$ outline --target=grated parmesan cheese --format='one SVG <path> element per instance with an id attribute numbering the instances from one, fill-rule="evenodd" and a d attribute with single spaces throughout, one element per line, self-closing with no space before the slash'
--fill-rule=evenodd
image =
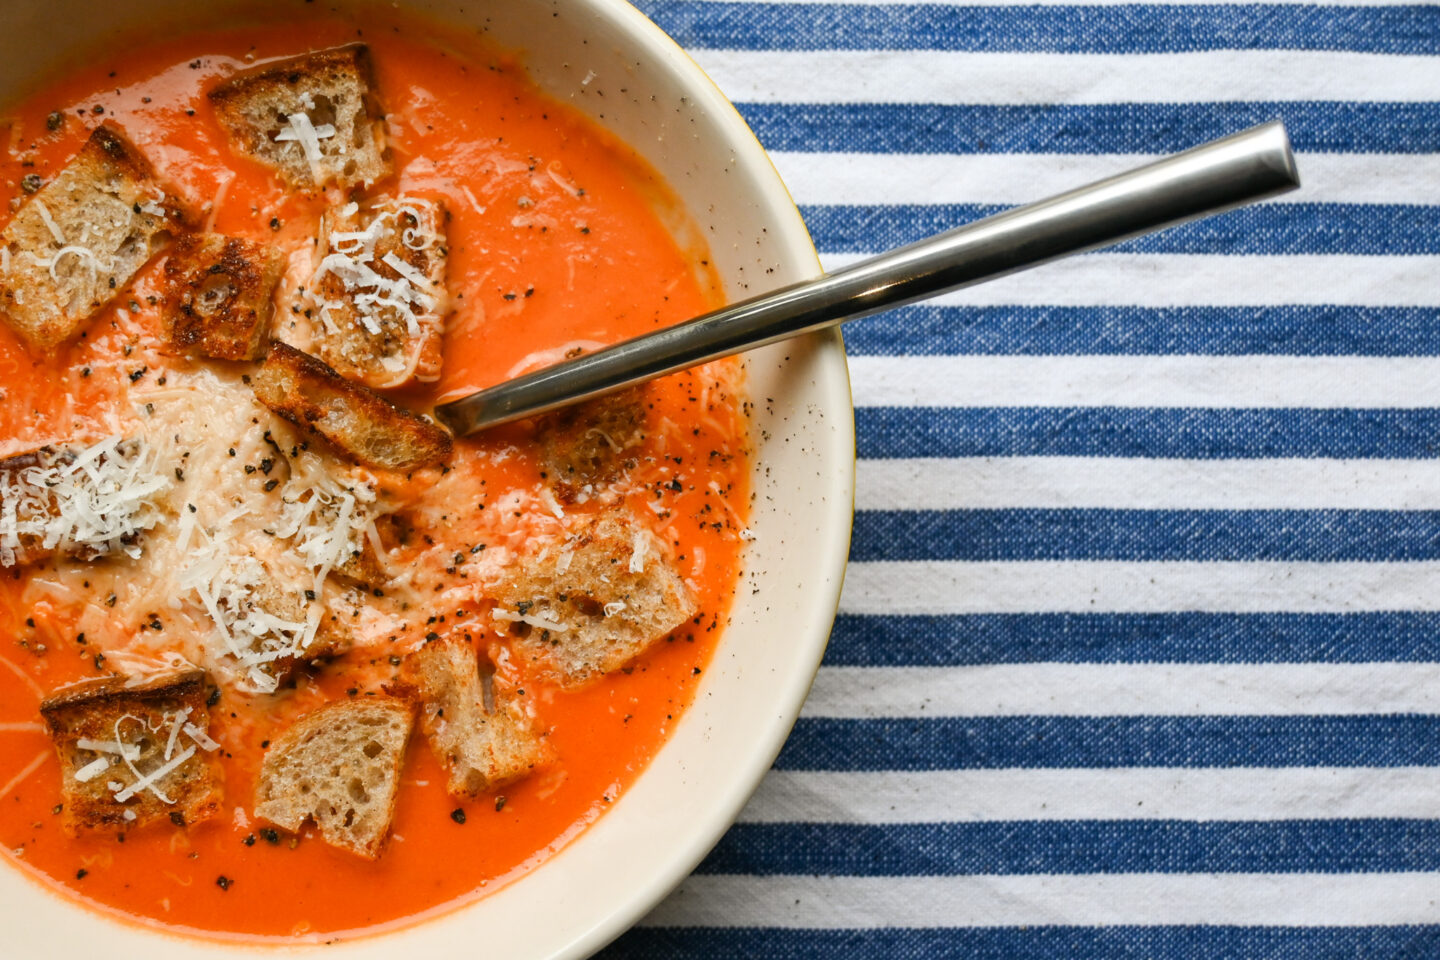
<path id="1" fill-rule="evenodd" d="M 279 682 L 271 670 L 277 662 L 301 656 L 314 642 L 325 610 L 320 595 L 327 576 L 364 547 L 371 522 L 367 506 L 375 500 L 374 490 L 363 484 L 344 488 L 322 471 L 309 476 L 291 478 L 283 492 L 280 522 L 271 529 L 277 541 L 287 542 L 291 552 L 312 575 L 311 587 L 304 600 L 293 602 L 300 615 L 282 616 L 266 608 L 265 597 L 275 597 L 275 575 L 237 539 L 231 525 L 247 508 L 229 511 L 210 531 L 203 527 L 189 510 L 182 511 L 180 541 L 187 560 L 179 581 L 183 592 L 195 595 L 215 625 L 210 644 L 212 656 L 235 663 L 251 689 L 273 693 Z M 204 748 L 213 741 L 195 736 L 187 724 L 185 731 Z M 289 599 L 295 591 L 283 591 Z"/>
<path id="2" fill-rule="evenodd" d="M 32 201 L 36 211 L 54 239 L 56 244 L 63 247 L 67 242 L 66 238 L 46 205 L 38 198 Z"/>
<path id="3" fill-rule="evenodd" d="M 135 771 L 139 779 L 134 783 L 114 795 L 115 802 L 123 803 L 141 791 L 148 789 L 165 804 L 172 805 L 176 802 L 162 794 L 155 785 L 188 760 L 196 753 L 196 747 L 192 746 L 186 749 L 148 774 L 141 775 L 138 770 Z"/>
<path id="4" fill-rule="evenodd" d="M 564 632 L 568 630 L 568 625 L 543 615 L 528 613 L 524 614 L 499 607 L 492 609 L 491 615 L 493 619 L 506 622 L 517 623 L 523 623 L 536 628 L 559 632 Z"/>
<path id="5" fill-rule="evenodd" d="M 212 752 L 220 748 L 220 744 L 208 735 L 206 731 L 192 723 L 184 723 L 184 732 L 202 749 Z"/>
<path id="6" fill-rule="evenodd" d="M 644 530 L 635 530 L 632 539 L 632 554 L 628 566 L 629 573 L 640 573 L 644 571 L 648 547 L 648 540 Z"/>
<path id="7" fill-rule="evenodd" d="M 76 741 L 77 748 L 99 753 L 115 754 L 132 760 L 140 758 L 140 749 L 133 745 L 124 744 L 118 741 L 101 741 L 85 738 L 81 738 Z"/>
<path id="8" fill-rule="evenodd" d="M 111 762 L 107 757 L 101 756 L 75 771 L 73 776 L 77 782 L 86 783 L 107 770 Z"/>
<path id="9" fill-rule="evenodd" d="M 186 719 L 191 711 L 187 706 L 173 715 L 170 720 L 170 728 L 163 759 L 168 760 L 172 757 L 182 726 L 186 726 Z"/>
<path id="10" fill-rule="evenodd" d="M 438 374 L 432 357 L 422 355 L 427 331 L 435 332 L 445 308 L 446 294 L 443 284 L 444 247 L 419 260 L 406 256 L 407 251 L 422 252 L 440 243 L 442 216 L 436 203 L 416 198 L 402 197 L 373 204 L 363 212 L 352 202 L 327 219 L 320 238 L 323 253 L 308 283 L 309 299 L 324 337 L 340 337 L 339 342 L 322 345 L 322 359 L 343 364 L 378 365 L 384 372 L 381 385 L 399 385 L 414 376 L 431 380 Z M 373 340 L 361 343 L 347 342 L 343 336 L 357 326 Z M 325 349 L 337 352 L 327 358 Z"/>
<path id="11" fill-rule="evenodd" d="M 123 440 L 116 435 L 78 451 L 39 451 L 36 464 L 16 469 L 0 469 L 0 566 L 15 566 L 22 552 L 34 548 L 74 555 L 102 556 L 122 552 L 135 559 L 142 552 L 132 541 L 138 533 L 153 526 L 161 519 L 156 498 L 170 487 L 170 480 L 156 468 L 155 460 L 143 440 Z"/>
<path id="12" fill-rule="evenodd" d="M 319 141 L 336 136 L 336 128 L 331 124 L 314 125 L 307 114 L 302 111 L 298 111 L 289 115 L 286 124 L 275 137 L 275 142 L 298 142 L 310 167 L 313 181 L 318 187 L 323 181 L 323 172 L 321 168 L 323 154 Z"/>

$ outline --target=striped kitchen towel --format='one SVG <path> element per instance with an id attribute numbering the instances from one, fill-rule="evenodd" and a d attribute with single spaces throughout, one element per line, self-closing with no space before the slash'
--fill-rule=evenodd
<path id="1" fill-rule="evenodd" d="M 1306 187 L 1282 199 L 849 326 L 860 454 L 855 535 L 842 607 L 817 684 L 791 739 L 740 821 L 681 889 L 605 954 L 613 958 L 757 957 L 1440 958 L 1440 163 L 1440 8 L 1420 5 L 1058 2 L 943 4 L 642 0 L 641 8 L 696 56 L 759 134 L 799 203 L 828 268 L 1275 117 L 1288 123 Z"/>

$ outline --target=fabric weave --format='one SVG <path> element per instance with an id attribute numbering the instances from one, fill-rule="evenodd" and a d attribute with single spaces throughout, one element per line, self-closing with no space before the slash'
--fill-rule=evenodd
<path id="1" fill-rule="evenodd" d="M 1305 187 L 1291 196 L 853 324 L 845 330 L 857 400 L 858 510 L 845 592 L 825 662 L 799 724 L 740 821 L 672 898 L 603 953 L 603 957 L 1382 958 L 1440 957 L 1440 162 L 1440 7 L 1425 4 L 1025 2 L 951 4 L 642 0 L 640 8 L 684 45 L 735 102 L 785 176 L 829 268 L 1270 119 L 1288 123 Z"/>

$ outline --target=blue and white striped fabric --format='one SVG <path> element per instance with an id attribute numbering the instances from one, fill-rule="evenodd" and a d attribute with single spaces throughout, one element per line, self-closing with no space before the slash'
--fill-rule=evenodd
<path id="1" fill-rule="evenodd" d="M 673 898 L 607 951 L 608 958 L 763 957 L 1210 958 L 1440 957 L 1440 163 L 1440 7 L 1390 4 L 1096 3 L 856 4 L 643 0 L 641 8 L 696 55 L 774 154 L 829 267 L 1276 117 L 1287 121 L 1307 186 L 1290 197 L 852 325 L 847 331 L 857 405 L 859 510 L 841 615 L 804 717 L 741 821 Z"/>

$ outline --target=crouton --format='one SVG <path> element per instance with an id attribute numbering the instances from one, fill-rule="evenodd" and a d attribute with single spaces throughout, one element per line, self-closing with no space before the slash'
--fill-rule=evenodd
<path id="1" fill-rule="evenodd" d="M 297 832 L 308 819 L 314 822 L 325 842 L 372 860 L 381 855 L 393 815 L 406 746 L 414 718 L 409 703 L 389 697 L 335 701 L 303 716 L 270 745 L 264 756 L 253 810 L 257 816 L 290 831 Z"/>
<path id="2" fill-rule="evenodd" d="M 261 360 L 269 341 L 269 326 L 273 311 L 272 294 L 285 266 L 285 258 L 278 250 L 255 242 L 216 234 L 186 235 L 180 237 L 166 262 L 164 272 L 167 285 L 166 320 L 170 342 L 175 348 L 212 358 L 228 360 Z"/>
<path id="3" fill-rule="evenodd" d="M 289 681 L 302 665 L 347 650 L 354 637 L 338 611 L 343 605 L 337 601 L 337 611 L 325 610 L 308 642 L 301 644 L 310 611 L 305 595 L 287 586 L 257 559 L 248 555 L 233 561 L 237 564 L 250 564 L 259 575 L 241 573 L 234 579 L 235 586 L 217 599 L 215 607 L 227 621 L 226 630 L 243 663 L 249 663 L 248 682 L 257 689 L 270 691 Z"/>
<path id="4" fill-rule="evenodd" d="M 431 382 L 439 378 L 444 317 L 448 309 L 445 282 L 447 252 L 444 207 L 435 201 L 403 196 L 375 200 L 362 207 L 354 203 L 330 211 L 323 220 L 319 237 L 320 263 L 306 290 L 314 318 L 311 351 L 342 375 L 376 389 L 396 388 L 415 380 Z"/>
<path id="5" fill-rule="evenodd" d="M 210 91 L 209 98 L 235 149 L 274 169 L 292 189 L 315 192 L 333 181 L 343 189 L 370 184 L 391 173 L 384 140 L 383 116 L 372 94 L 372 66 L 367 46 L 357 44 L 308 54 L 237 75 Z"/>
<path id="6" fill-rule="evenodd" d="M 632 465 L 645 436 L 645 411 L 648 400 L 648 389 L 644 385 L 563 408 L 541 418 L 537 428 L 537 439 L 540 443 L 542 469 L 562 500 L 571 503 L 583 488 L 611 483 Z"/>
<path id="7" fill-rule="evenodd" d="M 0 568 L 38 563 L 59 557 L 87 560 L 123 553 L 139 556 L 137 543 L 142 532 L 157 523 L 161 515 L 153 500 L 168 486 L 168 480 L 157 472 L 141 441 L 108 439 L 84 448 L 57 448 L 48 446 L 0 461 Z"/>
<path id="8" fill-rule="evenodd" d="M 281 342 L 272 343 L 263 365 L 251 380 L 256 397 L 278 415 L 326 439 L 338 452 L 362 465 L 379 469 L 404 470 L 440 463 L 450 455 L 453 443 L 448 433 L 430 421 L 398 407 L 363 386 L 344 379 L 322 361 Z"/>
<path id="9" fill-rule="evenodd" d="M 329 563 L 329 575 L 367 586 L 379 586 L 391 578 L 364 529 L 373 518 L 373 505 L 362 497 L 329 491 L 322 493 L 312 488 L 286 500 L 287 508 L 302 511 L 293 528 L 287 525 L 281 535 L 289 538 L 298 551 L 314 569 Z"/>
<path id="10" fill-rule="evenodd" d="M 223 794 L 221 774 L 214 760 L 215 742 L 208 736 L 208 678 L 203 670 L 171 671 L 146 678 L 108 677 L 59 689 L 39 706 L 61 764 L 64 829 L 72 835 L 83 830 L 108 829 L 126 832 L 161 820 L 187 826 L 218 814 Z"/>
<path id="11" fill-rule="evenodd" d="M 549 545 L 543 552 L 521 564 L 517 574 L 494 587 L 495 608 L 490 613 L 498 628 L 515 636 L 514 651 L 533 662 L 539 680 L 572 687 L 622 667 L 695 614 L 697 603 L 657 537 L 633 518 L 619 512 L 580 522 L 565 542 Z"/>
<path id="12" fill-rule="evenodd" d="M 66 168 L 22 205 L 0 236 L 0 317 L 34 349 L 48 350 L 76 336 L 86 321 L 117 296 L 186 216 L 182 206 L 159 186 L 149 163 L 118 129 L 107 124 L 97 128 Z"/>
<path id="13" fill-rule="evenodd" d="M 421 705 L 420 724 L 436 758 L 447 773 L 447 791 L 458 800 L 466 800 L 519 779 L 553 759 L 553 751 L 537 732 L 514 686 L 494 675 L 493 666 L 482 680 L 476 651 L 462 641 L 452 638 L 429 642 L 408 659 Z"/>
<path id="14" fill-rule="evenodd" d="M 364 587 L 374 587 L 387 582 L 392 578 L 371 544 L 367 540 L 360 543 L 354 550 L 332 569 L 330 574 Z"/>

